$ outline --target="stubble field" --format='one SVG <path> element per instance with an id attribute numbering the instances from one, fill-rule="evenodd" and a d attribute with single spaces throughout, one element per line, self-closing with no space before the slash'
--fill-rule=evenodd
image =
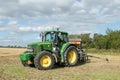
<path id="1" fill-rule="evenodd" d="M 39 70 L 35 68 L 27 67 L 22 66 L 22 65 L 19 59 L 19 54 L 25 51 L 27 49 L 17 48 L 0 48 L 0 80 L 120 80 L 120 55 L 109 55 L 93 54 L 89 53 L 88 55 L 92 55 L 93 56 L 89 57 L 89 62 L 88 62 L 84 64 L 78 64 L 77 66 L 71 67 L 55 66 L 54 69 L 48 70 L 42 71 L 44 70 Z M 106 59 L 107 57 L 109 61 L 106 61 Z"/>

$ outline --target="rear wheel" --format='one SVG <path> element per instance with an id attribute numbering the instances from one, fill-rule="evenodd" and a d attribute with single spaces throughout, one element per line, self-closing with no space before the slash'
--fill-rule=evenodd
<path id="1" fill-rule="evenodd" d="M 36 56 L 34 61 L 35 67 L 41 70 L 46 70 L 50 69 L 54 67 L 54 58 L 50 52 L 44 51 L 42 52 Z"/>
<path id="2" fill-rule="evenodd" d="M 66 51 L 64 54 L 65 61 L 65 65 L 68 66 L 73 66 L 77 64 L 78 60 L 78 54 L 76 48 L 74 46 L 70 46 Z"/>

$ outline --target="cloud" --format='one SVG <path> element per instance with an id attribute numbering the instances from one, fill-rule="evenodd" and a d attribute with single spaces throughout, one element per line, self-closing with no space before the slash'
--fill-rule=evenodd
<path id="1" fill-rule="evenodd" d="M 100 22 L 102 21 L 98 19 L 101 18 L 105 18 L 102 20 L 106 20 L 108 18 L 104 16 L 111 15 L 116 15 L 118 16 L 113 16 L 115 17 L 119 16 L 118 13 L 120 13 L 119 6 L 119 0 L 112 0 L 114 1 L 106 0 L 98 0 L 100 1 L 92 0 L 83 0 L 79 1 L 71 0 L 50 0 L 46 2 L 45 0 L 35 0 L 37 1 L 31 0 L 13 0 L 6 2 L 6 0 L 0 2 L 0 14 L 2 17 L 3 18 L 17 19 L 41 19 L 58 20 L 66 21 L 71 20 L 78 20 L 80 22 L 82 20 L 87 22 L 89 19 L 89 21 L 94 20 L 93 22 Z M 9 8 L 5 7 L 8 6 L 9 6 Z M 114 18 L 113 17 L 109 17 L 112 18 Z M 97 17 L 97 21 L 96 19 Z"/>
<path id="2" fill-rule="evenodd" d="M 17 25 L 18 24 L 17 21 L 11 21 L 7 24 L 10 25 Z"/>
<path id="3" fill-rule="evenodd" d="M 41 32 L 42 31 L 49 30 L 56 26 L 60 28 L 63 31 L 69 32 L 70 34 L 75 33 L 73 34 L 81 33 L 85 33 L 89 32 L 90 33 L 95 33 L 100 31 L 96 28 L 100 26 L 108 25 L 117 21 L 120 21 L 120 0 L 96 0 L 47 0 L 49 1 L 43 0 L 0 0 L 0 30 L 2 34 L 0 34 L 0 35 L 4 34 L 4 40 L 8 37 L 12 37 L 10 40 L 14 43 L 14 40 L 19 41 L 17 40 L 27 43 L 27 40 L 22 39 L 27 36 L 25 35 L 29 36 L 33 34 L 37 34 Z M 27 38 L 30 39 L 31 41 L 35 41 L 31 38 Z M 33 38 L 36 38 L 36 36 L 33 36 Z M 4 21 L 7 20 L 8 20 L 8 22 Z M 4 42 L 0 42 L 0 44 L 2 43 Z M 14 35 L 15 39 L 13 38 Z M 18 37 L 19 35 L 19 39 Z"/>
<path id="4" fill-rule="evenodd" d="M 51 30 L 55 29 L 55 30 L 60 27 L 56 25 L 50 25 L 48 26 L 35 26 L 29 27 L 23 26 L 25 27 L 19 27 L 19 29 L 18 30 L 22 32 L 39 32 L 39 33 L 43 31 Z"/>

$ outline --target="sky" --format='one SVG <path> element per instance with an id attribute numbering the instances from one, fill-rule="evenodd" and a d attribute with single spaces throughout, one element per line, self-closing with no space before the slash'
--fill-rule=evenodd
<path id="1" fill-rule="evenodd" d="M 60 28 L 60 30 L 67 32 L 70 34 L 74 34 L 89 33 L 92 35 L 95 33 L 104 34 L 105 36 L 105 33 L 108 28 L 114 30 L 120 30 L 120 0 L 0 0 L 0 46 L 14 45 L 21 46 L 27 46 L 28 43 L 40 41 L 40 39 L 39 34 L 44 31 L 49 30 L 55 29 L 56 28 Z"/>

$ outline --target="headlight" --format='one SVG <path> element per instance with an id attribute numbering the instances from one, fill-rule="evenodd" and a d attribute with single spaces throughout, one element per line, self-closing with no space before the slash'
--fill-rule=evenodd
<path id="1" fill-rule="evenodd" d="M 57 50 L 55 49 L 57 48 L 53 47 L 53 51 Z"/>

